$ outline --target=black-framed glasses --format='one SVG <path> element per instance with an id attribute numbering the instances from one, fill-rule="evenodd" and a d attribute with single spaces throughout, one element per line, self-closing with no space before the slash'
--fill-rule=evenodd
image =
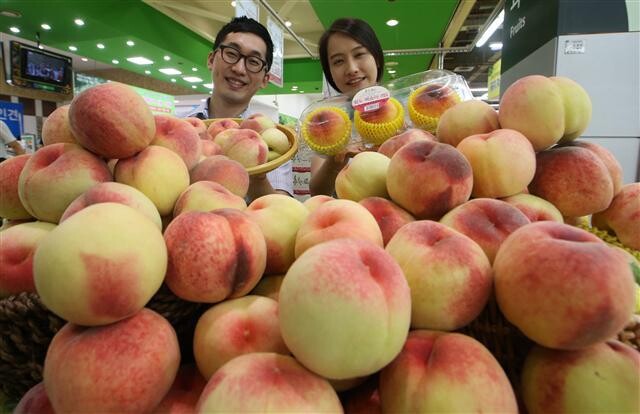
<path id="1" fill-rule="evenodd" d="M 260 58 L 256 56 L 250 55 L 245 55 L 241 53 L 238 49 L 232 46 L 226 45 L 219 45 L 218 48 L 222 57 L 223 61 L 229 64 L 235 64 L 242 59 L 244 59 L 245 68 L 252 73 L 259 73 L 267 66 L 267 62 Z"/>

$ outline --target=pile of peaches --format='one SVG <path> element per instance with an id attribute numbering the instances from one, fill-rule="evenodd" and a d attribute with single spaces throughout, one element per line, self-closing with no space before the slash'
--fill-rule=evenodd
<path id="1" fill-rule="evenodd" d="M 604 147 L 578 140 L 591 118 L 591 101 L 580 85 L 568 79 L 533 76 L 520 79 L 504 93 L 499 113 L 482 101 L 460 101 L 441 114 L 434 134 L 412 128 L 382 142 L 377 151 L 360 152 L 336 177 L 337 198 L 318 196 L 302 201 L 276 193 L 245 203 L 247 170 L 236 161 L 215 155 L 189 167 L 176 144 L 135 93 L 120 85 L 96 87 L 76 97 L 64 114 L 49 117 L 44 129 L 46 146 L 34 153 L 0 163 L 0 216 L 11 219 L 0 232 L 1 296 L 32 290 L 53 313 L 69 321 L 51 341 L 44 364 L 43 380 L 24 395 L 15 412 L 130 412 L 333 412 L 337 413 L 518 412 L 519 403 L 530 413 L 569 412 L 637 412 L 640 405 L 640 353 L 615 339 L 634 313 L 638 262 L 632 255 L 571 224 L 588 216 L 594 225 L 613 233 L 630 249 L 640 249 L 640 183 L 623 185 L 620 165 Z M 525 360 L 520 378 L 512 381 L 486 345 L 458 331 L 475 321 L 492 298 L 508 321 L 535 343 Z M 182 359 L 178 338 L 170 322 L 145 306 L 163 283 L 182 300 L 209 304 L 193 331 L 193 362 Z M 67 130 L 75 143 L 56 141 L 51 131 Z"/>

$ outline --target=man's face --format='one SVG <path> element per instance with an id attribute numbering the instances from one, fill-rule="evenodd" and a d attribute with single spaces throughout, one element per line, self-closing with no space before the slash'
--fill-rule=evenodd
<path id="1" fill-rule="evenodd" d="M 214 95 L 231 104 L 248 104 L 257 91 L 265 87 L 268 82 L 268 75 L 265 68 L 258 73 L 253 73 L 247 70 L 245 59 L 240 59 L 236 64 L 229 64 L 222 59 L 221 50 L 209 53 L 207 65 L 211 72 L 214 85 Z M 260 37 L 251 33 L 232 32 L 226 36 L 221 45 L 234 47 L 244 55 L 258 57 L 266 61 L 266 45 Z"/>

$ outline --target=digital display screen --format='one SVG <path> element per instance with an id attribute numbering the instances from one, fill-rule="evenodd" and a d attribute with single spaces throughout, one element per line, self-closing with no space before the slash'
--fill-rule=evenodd
<path id="1" fill-rule="evenodd" d="M 29 77 L 47 82 L 52 82 L 60 84 L 65 84 L 66 73 L 68 64 L 66 60 L 58 58 L 45 54 L 26 49 L 22 49 L 25 54 L 25 62 L 23 67 L 24 75 Z"/>

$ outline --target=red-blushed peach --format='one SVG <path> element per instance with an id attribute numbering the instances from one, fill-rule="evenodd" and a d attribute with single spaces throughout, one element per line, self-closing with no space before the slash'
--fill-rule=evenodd
<path id="1" fill-rule="evenodd" d="M 149 412 L 158 405 L 171 386 L 179 367 L 180 355 L 176 334 L 169 322 L 154 311 L 144 308 L 130 317 L 116 323 L 98 327 L 83 327 L 69 323 L 56 333 L 49 346 L 45 360 L 43 373 L 45 388 L 55 412 L 60 413 L 117 412 L 137 413 Z"/>
<path id="2" fill-rule="evenodd" d="M 410 214 L 390 200 L 379 197 L 368 197 L 359 201 L 360 204 L 366 208 L 374 217 L 381 231 L 383 238 L 383 245 L 386 246 L 389 241 L 398 230 L 407 223 L 415 221 L 415 218 Z"/>
<path id="3" fill-rule="evenodd" d="M 39 382 L 26 392 L 21 398 L 12 413 L 15 414 L 55 414 L 53 408 L 44 388 L 44 382 Z"/>
<path id="4" fill-rule="evenodd" d="M 436 141 L 436 138 L 432 134 L 421 129 L 411 128 L 389 139 L 380 145 L 378 152 L 385 155 L 390 158 L 403 146 L 416 141 Z"/>
<path id="5" fill-rule="evenodd" d="M 30 158 L 32 154 L 24 154 L 7 159 L 0 163 L 0 194 L 3 194 L 0 198 L 0 217 L 12 220 L 19 220 L 32 218 L 31 214 L 26 210 L 19 198 L 19 177 L 27 162 Z"/>
<path id="6" fill-rule="evenodd" d="M 202 155 L 202 156 L 207 157 L 215 155 L 219 155 L 223 153 L 219 145 L 212 141 L 207 139 L 201 139 Z"/>
<path id="7" fill-rule="evenodd" d="M 266 244 L 260 228 L 243 212 L 233 209 L 221 209 L 210 212 L 187 212 L 176 217 L 165 230 L 164 235 L 169 255 L 169 262 L 165 282 L 174 294 L 183 299 L 196 302 L 215 303 L 228 298 L 241 297 L 253 289 L 264 272 L 266 264 Z"/>
<path id="8" fill-rule="evenodd" d="M 153 115 L 149 107 L 144 100 L 133 88 L 120 83 L 110 82 L 92 87 L 75 96 L 69 107 L 69 121 L 72 132 L 79 144 L 90 151 L 107 158 L 116 158 L 120 159 L 130 157 L 146 148 L 155 136 L 155 124 Z"/>
<path id="9" fill-rule="evenodd" d="M 387 171 L 390 161 L 388 157 L 378 152 L 366 151 L 357 154 L 337 175 L 335 181 L 335 188 L 337 196 L 342 199 L 348 199 L 357 202 L 365 198 L 376 196 L 386 198 L 388 197 L 386 182 Z"/>
<path id="10" fill-rule="evenodd" d="M 264 296 L 278 301 L 280 287 L 284 278 L 284 275 L 264 275 L 258 283 L 250 293 L 252 295 Z"/>
<path id="11" fill-rule="evenodd" d="M 583 87 L 573 80 L 566 77 L 559 76 L 549 77 L 549 78 L 559 91 L 564 103 L 564 133 L 559 142 L 564 143 L 571 141 L 579 137 L 587 128 L 591 119 L 592 111 L 592 104 L 589 96 Z"/>
<path id="12" fill-rule="evenodd" d="M 209 308 L 198 320 L 194 334 L 193 350 L 196 363 L 201 374 L 207 380 L 225 363 L 240 355 L 257 352 L 271 352 L 288 355 L 288 350 L 282 338 L 278 321 L 278 304 L 275 300 L 265 297 L 252 295 L 224 301 Z"/>
<path id="13" fill-rule="evenodd" d="M 314 211 L 318 207 L 325 202 L 335 200 L 335 198 L 327 195 L 317 195 L 309 198 L 303 202 L 303 205 L 308 209 L 310 213 Z"/>
<path id="14" fill-rule="evenodd" d="M 632 314 L 635 303 L 634 281 L 632 271 L 624 254 L 610 247 L 596 236 L 579 228 L 551 221 L 542 221 L 524 226 L 512 233 L 501 246 L 494 263 L 494 280 L 497 303 L 505 317 L 531 339 L 541 345 L 552 348 L 565 349 L 581 349 L 610 338 L 623 329 Z"/>
<path id="15" fill-rule="evenodd" d="M 180 156 L 189 170 L 197 164 L 202 154 L 202 147 L 200 138 L 196 129 L 189 123 L 182 119 L 173 116 L 163 115 L 155 115 L 154 117 L 156 128 L 156 132 L 151 144 L 161 146 L 170 149 Z"/>
<path id="16" fill-rule="evenodd" d="M 441 116 L 444 112 L 455 105 L 460 102 L 460 97 L 456 91 L 445 84 L 431 83 L 419 87 L 410 93 L 407 104 L 407 106 L 410 118 L 414 126 L 425 130 L 434 133 L 436 132 L 438 123 Z"/>
<path id="17" fill-rule="evenodd" d="M 440 222 L 469 237 L 481 247 L 492 263 L 500 246 L 506 238 L 518 228 L 530 223 L 526 215 L 517 208 L 503 201 L 492 199 L 482 198 L 480 199 L 473 199 L 457 207 L 441 218 Z"/>
<path id="18" fill-rule="evenodd" d="M 33 256 L 39 243 L 56 225 L 44 222 L 30 222 L 16 225 L 4 231 L 0 232 L 0 262 L 2 269 L 0 272 L 0 298 L 24 292 L 35 292 L 33 272 Z"/>
<path id="19" fill-rule="evenodd" d="M 438 413 L 449 412 L 453 413 L 474 412 L 503 413 L 518 413 L 518 408 L 514 392 L 505 373 L 495 358 L 481 343 L 470 337 L 462 334 L 422 330 L 411 331 L 401 352 L 394 361 L 383 369 L 380 375 L 379 389 L 382 412 L 427 413 Z"/>
<path id="20" fill-rule="evenodd" d="M 376 109 L 369 111 L 361 111 L 357 108 L 354 113 L 354 125 L 357 132 L 364 141 L 375 145 L 379 145 L 400 133 L 404 128 L 404 109 L 401 103 L 396 99 L 392 97 Z"/>
<path id="21" fill-rule="evenodd" d="M 556 413 L 637 413 L 640 406 L 640 352 L 622 343 L 612 339 L 581 350 L 556 350 L 536 346 L 528 354 L 524 364 L 522 375 L 522 396 L 529 414 Z"/>
<path id="22" fill-rule="evenodd" d="M 623 186 L 623 171 L 621 165 L 609 150 L 598 144 L 581 140 L 579 141 L 573 141 L 570 145 L 584 148 L 591 151 L 602 161 L 609 172 L 613 183 L 613 196 L 617 195 Z"/>
<path id="23" fill-rule="evenodd" d="M 77 143 L 75 138 L 71 130 L 69 122 L 69 105 L 63 105 L 55 109 L 45 120 L 42 125 L 42 131 L 41 133 L 43 145 L 48 145 L 56 143 Z"/>
<path id="24" fill-rule="evenodd" d="M 196 407 L 196 413 L 222 412 L 227 413 L 281 413 L 285 412 L 300 413 L 342 413 L 342 408 L 336 393 L 326 380 L 306 369 L 292 357 L 273 353 L 251 353 L 234 358 L 221 367 L 209 380 Z"/>
<path id="25" fill-rule="evenodd" d="M 470 238 L 438 222 L 424 220 L 407 224 L 398 230 L 385 249 L 399 264 L 408 282 L 411 292 L 412 311 L 411 327 L 415 329 L 431 329 L 447 331 L 453 331 L 466 325 L 478 316 L 485 306 L 492 292 L 493 276 L 490 262 L 480 246 Z"/>
<path id="26" fill-rule="evenodd" d="M 379 246 L 365 240 L 342 238 L 321 243 L 305 251 L 291 266 L 282 283 L 279 294 L 279 316 L 281 332 L 286 345 L 297 360 L 312 371 L 330 379 L 348 379 L 372 374 L 388 364 L 400 351 L 408 333 L 411 315 L 411 299 L 409 287 L 401 269 L 392 257 Z"/>
<path id="27" fill-rule="evenodd" d="M 565 128 L 565 105 L 562 94 L 554 82 L 545 76 L 537 75 L 530 75 L 522 78 L 510 85 L 504 92 L 501 98 L 499 114 L 499 122 L 502 128 L 513 129 L 519 131 L 530 140 L 536 152 L 548 148 L 560 140 L 564 134 Z"/>
<path id="28" fill-rule="evenodd" d="M 208 139 L 214 140 L 219 133 L 227 129 L 239 129 L 240 127 L 238 123 L 234 120 L 229 118 L 224 118 L 220 119 L 217 119 L 213 121 L 208 125 L 207 130 Z"/>
<path id="29" fill-rule="evenodd" d="M 91 205 L 73 215 L 59 225 L 40 241 L 33 260 L 33 270 L 36 290 L 46 307 L 67 321 L 81 325 L 99 325 L 111 323 L 128 317 L 139 311 L 159 289 L 167 270 L 167 256 L 165 243 L 158 227 L 135 209 L 122 204 L 109 202 Z"/>
<path id="30" fill-rule="evenodd" d="M 576 146 L 562 146 L 543 151 L 537 154 L 537 162 L 535 175 L 528 188 L 531 194 L 538 196 L 552 203 L 566 217 L 577 217 L 589 215 L 606 209 L 611 203 L 613 196 L 613 183 L 611 176 L 604 163 L 592 151 Z"/>
<path id="31" fill-rule="evenodd" d="M 104 182 L 95 185 L 82 194 L 71 203 L 64 212 L 60 220 L 61 223 L 74 214 L 90 205 L 106 202 L 113 202 L 122 204 L 134 208 L 150 220 L 160 229 L 162 229 L 161 218 L 156 207 L 150 199 L 141 192 L 133 187 L 123 184 L 115 182 Z"/>
<path id="32" fill-rule="evenodd" d="M 254 113 L 247 118 L 242 120 L 240 124 L 240 129 L 251 129 L 255 131 L 260 134 L 267 129 L 276 127 L 276 123 L 271 119 L 264 115 L 260 113 Z"/>
<path id="33" fill-rule="evenodd" d="M 240 197 L 245 197 L 247 193 L 249 185 L 249 176 L 245 168 L 239 163 L 223 155 L 215 155 L 204 159 L 193 168 L 190 173 L 190 180 L 192 184 L 199 181 L 214 181 L 222 185 L 233 193 Z"/>
<path id="34" fill-rule="evenodd" d="M 542 221 L 553 221 L 563 223 L 564 221 L 562 214 L 553 204 L 539 197 L 529 194 L 521 193 L 501 199 L 505 202 L 514 206 L 524 213 L 531 222 Z"/>
<path id="35" fill-rule="evenodd" d="M 191 363 L 185 365 L 181 365 L 170 389 L 163 398 L 159 405 L 154 408 L 151 414 L 193 414 L 198 400 L 203 390 L 206 385 L 206 381 L 199 372 L 195 364 Z"/>
<path id="36" fill-rule="evenodd" d="M 189 172 L 181 157 L 169 149 L 159 146 L 151 145 L 132 157 L 119 160 L 115 168 L 115 178 L 117 182 L 129 185 L 139 190 L 153 202 L 161 216 L 169 215 L 173 210 L 176 202 L 180 195 L 189 185 Z"/>
<path id="37" fill-rule="evenodd" d="M 378 388 L 378 376 L 377 375 L 369 377 L 366 382 L 360 385 L 344 394 L 342 398 L 345 414 L 382 414 L 382 410 Z"/>
<path id="38" fill-rule="evenodd" d="M 244 199 L 234 194 L 220 184 L 210 181 L 200 181 L 192 184 L 183 191 L 176 202 L 173 213 L 174 218 L 181 214 L 190 211 L 197 211 L 206 212 L 224 208 L 230 208 L 240 210 L 245 210 L 247 205 Z"/>
<path id="39" fill-rule="evenodd" d="M 391 199 L 418 219 L 437 219 L 453 208 L 463 203 L 469 199 L 473 185 L 473 174 L 471 166 L 465 157 L 458 151 L 449 145 L 428 141 L 421 141 L 405 145 L 396 152 L 392 158 L 387 171 L 387 188 Z"/>
<path id="40" fill-rule="evenodd" d="M 43 147 L 34 153 L 25 165 L 20 174 L 18 188 L 19 197 L 25 209 L 33 216 L 43 221 L 57 223 L 69 204 L 92 186 L 98 183 L 112 180 L 112 176 L 105 162 L 76 144 L 58 143 Z"/>
<path id="41" fill-rule="evenodd" d="M 262 139 L 258 133 L 250 129 L 228 129 L 218 134 L 214 141 L 221 147 L 222 153 L 231 159 L 235 160 L 245 167 L 253 167 L 267 162 L 268 150 L 267 144 Z"/>
<path id="42" fill-rule="evenodd" d="M 265 274 L 284 274 L 288 269 L 295 259 L 295 248 L 296 236 L 300 227 L 309 214 L 307 208 L 300 202 L 294 198 L 280 194 L 270 194 L 255 199 L 247 208 L 245 212 L 252 220 L 258 224 L 265 238 L 267 249 L 267 257 Z"/>
<path id="43" fill-rule="evenodd" d="M 498 129 L 486 134 L 472 135 L 465 138 L 458 144 L 457 149 L 468 159 L 473 171 L 473 184 L 472 197 L 477 198 L 483 197 L 494 198 L 506 197 L 522 192 L 533 179 L 536 168 L 536 156 L 532 146 L 525 136 L 517 131 L 508 129 Z"/>
<path id="44" fill-rule="evenodd" d="M 207 126 L 202 119 L 195 117 L 188 117 L 184 118 L 184 120 L 193 126 L 196 130 L 201 140 L 210 140 L 210 138 L 207 132 Z"/>
<path id="45" fill-rule="evenodd" d="M 316 109 L 306 114 L 301 122 L 300 133 L 310 149 L 316 152 L 327 155 L 334 155 L 343 150 L 350 140 L 351 134 L 351 122 L 347 113 L 341 108 L 333 106 L 324 106 Z"/>
<path id="46" fill-rule="evenodd" d="M 298 258 L 304 251 L 317 244 L 331 240 L 347 237 L 354 239 L 369 241 L 382 248 L 383 244 L 382 234 L 374 216 L 365 208 L 352 200 L 333 200 L 324 203 L 317 207 L 306 219 L 300 227 L 296 236 L 295 247 L 295 257 Z"/>
<path id="47" fill-rule="evenodd" d="M 593 225 L 603 230 L 612 230 L 616 236 L 624 245 L 633 249 L 640 250 L 640 183 L 632 183 L 623 186 L 619 193 L 614 197 L 609 207 L 604 211 L 594 214 L 592 218 Z"/>
<path id="48" fill-rule="evenodd" d="M 484 101 L 474 99 L 466 101 L 460 102 L 445 111 L 442 115 L 438 123 L 436 134 L 438 141 L 444 143 L 457 147 L 460 142 L 465 138 L 473 135 L 489 133 L 500 128 L 497 111 Z"/>

